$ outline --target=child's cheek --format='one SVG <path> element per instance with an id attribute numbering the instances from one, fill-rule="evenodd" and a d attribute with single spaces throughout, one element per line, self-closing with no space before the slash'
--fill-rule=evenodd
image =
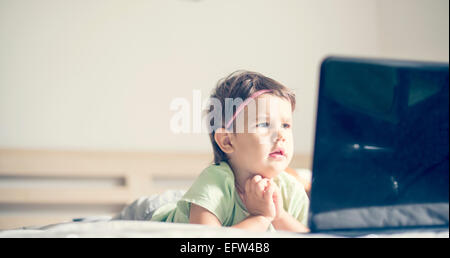
<path id="1" fill-rule="evenodd" d="M 258 138 L 258 143 L 261 145 L 266 145 L 270 146 L 271 144 L 271 139 L 269 135 L 260 135 Z"/>

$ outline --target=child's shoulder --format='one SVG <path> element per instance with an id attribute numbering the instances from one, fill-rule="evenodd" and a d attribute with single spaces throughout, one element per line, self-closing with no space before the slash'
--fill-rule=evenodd
<path id="1" fill-rule="evenodd" d="M 228 200 L 232 200 L 235 188 L 234 183 L 234 177 L 232 172 L 228 165 L 222 163 L 217 165 L 211 165 L 204 169 L 184 195 L 182 201 L 196 204 L 203 207 L 212 207 L 217 204 L 215 202 L 219 200 L 228 204 Z M 212 202 L 214 205 L 210 205 Z"/>
<path id="2" fill-rule="evenodd" d="M 222 162 L 219 164 L 212 164 L 205 168 L 198 177 L 196 181 L 203 183 L 207 183 L 212 184 L 216 183 L 219 184 L 230 184 L 234 185 L 234 175 L 230 167 L 227 162 Z"/>
<path id="3" fill-rule="evenodd" d="M 234 175 L 231 169 L 231 168 L 227 162 L 226 162 L 223 161 L 218 164 L 212 164 L 207 167 L 202 171 L 201 175 L 205 174 L 207 175 L 211 175 L 221 177 L 230 177 L 234 178 Z"/>

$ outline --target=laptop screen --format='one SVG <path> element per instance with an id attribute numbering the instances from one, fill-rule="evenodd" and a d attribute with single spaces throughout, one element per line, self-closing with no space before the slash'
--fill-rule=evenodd
<path id="1" fill-rule="evenodd" d="M 386 60 L 330 57 L 322 61 L 317 112 L 309 225 L 312 231 L 397 228 L 443 226 L 448 226 L 449 178 L 449 64 Z"/>

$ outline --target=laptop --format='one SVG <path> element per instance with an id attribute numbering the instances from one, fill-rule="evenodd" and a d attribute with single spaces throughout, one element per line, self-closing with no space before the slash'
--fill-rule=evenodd
<path id="1" fill-rule="evenodd" d="M 316 123 L 316 129 L 312 173 L 311 200 L 309 215 L 309 226 L 312 232 L 322 232 L 342 234 L 366 234 L 378 231 L 387 232 L 402 230 L 431 230 L 448 229 L 449 223 L 449 63 L 438 63 L 392 60 L 334 57 L 324 59 L 321 68 Z"/>

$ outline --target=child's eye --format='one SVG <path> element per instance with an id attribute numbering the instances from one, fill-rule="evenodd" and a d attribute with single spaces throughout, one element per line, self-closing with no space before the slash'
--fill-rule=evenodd
<path id="1" fill-rule="evenodd" d="M 288 123 L 284 123 L 283 126 L 283 128 L 291 128 L 291 125 Z"/>
<path id="2" fill-rule="evenodd" d="M 269 127 L 269 123 L 267 122 L 263 122 L 265 123 L 260 123 L 256 125 L 256 127 L 261 128 L 268 128 Z"/>

